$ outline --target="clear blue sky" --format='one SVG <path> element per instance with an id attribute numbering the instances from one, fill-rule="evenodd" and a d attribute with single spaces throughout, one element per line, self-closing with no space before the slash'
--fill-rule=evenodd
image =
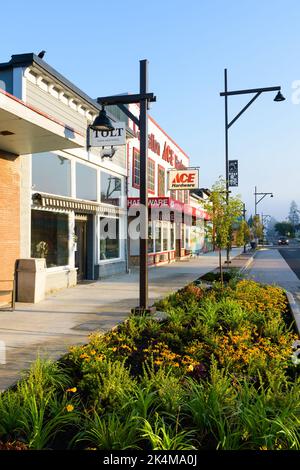
<path id="1" fill-rule="evenodd" d="M 249 215 L 254 212 L 254 185 L 261 191 L 274 191 L 274 199 L 266 198 L 259 206 L 259 211 L 282 219 L 288 215 L 290 202 L 294 198 L 300 207 L 300 104 L 293 103 L 293 82 L 300 79 L 300 2 L 296 0 L 242 0 L 192 0 L 183 2 L 178 0 L 152 0 L 147 2 L 139 0 L 89 1 L 53 0 L 47 3 L 33 0 L 6 2 L 1 6 L 1 62 L 7 61 L 12 54 L 47 50 L 45 60 L 92 97 L 127 92 L 138 92 L 139 80 L 139 59 L 149 59 L 150 88 L 157 96 L 157 102 L 152 105 L 151 114 L 190 156 L 192 165 L 201 167 L 201 186 L 208 187 L 224 172 L 224 101 L 218 94 L 223 88 L 223 69 L 228 67 L 229 88 L 234 89 L 281 85 L 287 101 L 274 104 L 272 92 L 263 94 L 230 130 L 230 158 L 239 160 L 239 187 L 237 191 L 246 203 Z M 231 98 L 229 104 L 230 116 L 236 114 L 249 98 L 243 96 Z"/>

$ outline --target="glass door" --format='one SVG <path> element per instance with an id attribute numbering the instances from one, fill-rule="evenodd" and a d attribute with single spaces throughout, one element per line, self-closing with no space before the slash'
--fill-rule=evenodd
<path id="1" fill-rule="evenodd" d="M 87 278 L 87 217 L 83 216 L 84 217 L 79 217 L 75 216 L 75 233 L 77 248 L 75 252 L 75 266 L 77 269 L 77 281 L 83 280 Z"/>

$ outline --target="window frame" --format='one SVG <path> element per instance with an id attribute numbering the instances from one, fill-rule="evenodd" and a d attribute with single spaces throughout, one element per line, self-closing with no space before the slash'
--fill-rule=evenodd
<path id="1" fill-rule="evenodd" d="M 157 179 L 157 196 L 160 197 L 164 197 L 166 194 L 166 172 L 165 168 L 162 165 L 158 164 Z M 159 179 L 160 181 L 159 175 L 160 177 L 160 171 L 163 171 L 164 173 L 164 189 L 163 194 L 160 194 Z"/>
<path id="2" fill-rule="evenodd" d="M 97 231 L 98 241 L 98 264 L 108 264 L 118 262 L 123 260 L 122 251 L 122 235 L 121 237 L 122 229 L 122 225 L 123 221 L 121 216 L 107 216 L 104 217 L 100 215 L 98 217 L 98 227 Z M 120 222 L 118 222 L 119 236 L 118 257 L 116 258 L 105 259 L 101 259 L 101 251 L 100 242 L 101 244 L 100 232 L 101 218 L 112 219 L 116 219 Z"/>
<path id="3" fill-rule="evenodd" d="M 148 169 L 147 167 L 148 173 L 148 193 L 153 194 L 155 194 L 155 188 L 156 170 L 156 164 L 155 160 L 150 157 L 148 157 L 148 162 L 147 160 Z M 149 175 L 150 175 L 149 168 L 149 164 L 152 165 L 153 163 L 153 170 L 154 168 L 153 174 L 154 172 L 153 179 L 153 189 L 154 190 L 150 189 L 149 184 L 150 180 Z"/>
<path id="4" fill-rule="evenodd" d="M 136 156 L 138 153 L 139 169 L 138 167 L 139 175 L 139 182 L 140 180 L 140 150 L 135 147 L 133 147 L 132 152 L 132 187 L 137 188 L 135 189 L 140 189 L 140 183 L 137 183 L 135 179 L 135 170 L 136 166 L 135 165 L 136 160 Z"/>

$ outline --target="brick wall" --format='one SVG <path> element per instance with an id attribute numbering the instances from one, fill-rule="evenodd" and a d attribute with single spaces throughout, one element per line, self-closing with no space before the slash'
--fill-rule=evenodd
<path id="1" fill-rule="evenodd" d="M 20 189 L 19 158 L 15 156 L 10 156 L 0 151 L 0 290 L 11 289 L 13 283 L 8 281 L 13 279 L 13 275 L 15 262 L 20 255 Z M 0 304 L 9 300 L 9 296 L 0 295 Z"/>

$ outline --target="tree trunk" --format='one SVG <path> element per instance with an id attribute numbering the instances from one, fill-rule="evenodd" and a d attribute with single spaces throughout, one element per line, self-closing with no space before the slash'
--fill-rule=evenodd
<path id="1" fill-rule="evenodd" d="M 224 281 L 223 277 L 222 260 L 222 255 L 221 248 L 219 248 L 219 265 L 220 275 L 220 279 L 222 287 L 223 287 Z"/>

